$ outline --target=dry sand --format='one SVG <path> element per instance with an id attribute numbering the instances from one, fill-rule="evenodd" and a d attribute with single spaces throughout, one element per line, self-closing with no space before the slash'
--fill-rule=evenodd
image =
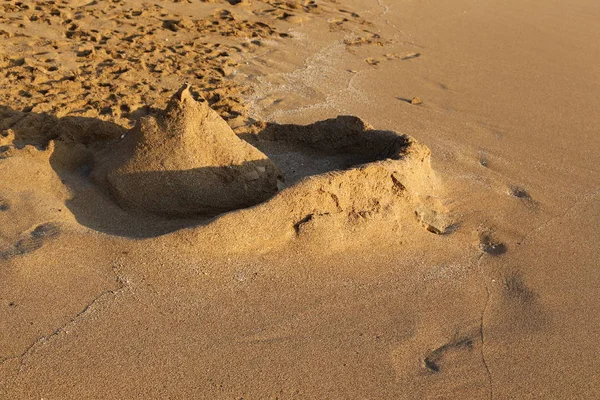
<path id="1" fill-rule="evenodd" d="M 196 0 L 32 1 L 0 0 L 0 399 L 152 398 L 273 399 L 308 398 L 591 399 L 600 397 L 600 280 L 597 224 L 600 219 L 600 112 L 600 5 L 593 0 L 535 1 Z"/>

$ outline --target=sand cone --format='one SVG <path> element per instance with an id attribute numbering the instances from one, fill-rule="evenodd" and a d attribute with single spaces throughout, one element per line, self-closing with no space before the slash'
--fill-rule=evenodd
<path id="1" fill-rule="evenodd" d="M 212 215 L 257 204 L 267 199 L 277 192 L 278 169 L 263 153 L 236 136 L 224 120 L 204 102 L 197 102 L 190 93 L 188 85 L 184 85 L 171 99 L 166 109 L 157 115 L 141 118 L 133 129 L 118 143 L 107 151 L 96 164 L 94 175 L 97 182 L 109 190 L 120 205 L 157 214 L 178 215 L 188 215 L 197 214 Z"/>

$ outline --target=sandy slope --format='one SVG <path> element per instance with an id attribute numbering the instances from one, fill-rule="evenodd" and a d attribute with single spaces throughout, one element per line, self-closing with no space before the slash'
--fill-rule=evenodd
<path id="1" fill-rule="evenodd" d="M 13 1 L 0 2 L 0 78 L 0 129 L 0 397 L 7 398 L 485 398 L 595 398 L 600 395 L 597 344 L 600 339 L 597 222 L 600 215 L 598 72 L 600 6 L 591 1 L 562 2 L 400 1 L 335 1 L 150 2 L 37 2 L 27 10 Z M 128 139 L 137 147 L 125 173 L 142 171 L 187 184 L 176 170 L 195 171 L 204 142 L 189 144 L 198 130 L 190 126 L 185 140 L 170 139 L 161 154 L 159 141 L 150 144 L 150 154 L 128 130 L 140 116 L 151 122 L 183 82 L 192 83 L 245 141 L 270 158 L 281 171 L 280 192 L 262 204 L 213 219 L 204 215 L 167 217 L 145 207 L 118 207 L 114 194 L 92 178 L 104 158 L 118 157 Z M 211 160 L 211 179 L 223 179 L 229 152 Z M 188 191 L 173 185 L 169 194 L 179 200 Z M 158 203 L 135 195 L 133 205 Z M 256 181 L 244 168 L 242 185 Z M 423 104 L 409 104 L 417 96 Z"/>

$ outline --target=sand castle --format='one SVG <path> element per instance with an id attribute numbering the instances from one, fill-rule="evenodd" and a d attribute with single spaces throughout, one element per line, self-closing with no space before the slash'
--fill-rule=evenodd
<path id="1" fill-rule="evenodd" d="M 395 214 L 401 209 L 413 219 L 415 212 L 422 220 L 422 209 L 436 208 L 428 199 L 435 187 L 429 149 L 408 136 L 389 131 L 377 131 L 357 117 L 343 116 L 306 126 L 268 124 L 259 134 L 240 139 L 220 116 L 204 102 L 195 100 L 188 86 L 184 85 L 170 100 L 165 110 L 140 119 L 135 127 L 97 157 L 93 173 L 94 180 L 109 192 L 115 201 L 124 208 L 166 216 L 214 215 L 255 205 L 270 199 L 265 205 L 266 209 L 252 210 L 263 214 L 260 218 L 267 229 L 258 237 L 285 237 L 294 232 L 299 235 L 317 225 L 334 226 L 385 214 L 394 219 L 403 218 Z M 287 190 L 272 198 L 278 191 L 278 183 Z M 442 231 L 441 227 L 434 227 L 432 231 Z M 344 231 L 352 228 L 338 226 Z M 242 242 L 248 239 L 240 238 L 235 242 Z M 284 186 L 279 180 L 287 180 Z M 266 154 L 277 162 L 277 166 Z"/>

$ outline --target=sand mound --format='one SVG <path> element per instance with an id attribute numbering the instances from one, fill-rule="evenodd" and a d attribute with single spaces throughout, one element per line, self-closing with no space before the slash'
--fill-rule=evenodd
<path id="1" fill-rule="evenodd" d="M 277 190 L 278 171 L 274 164 L 261 152 L 237 137 L 225 121 L 204 102 L 195 101 L 186 84 L 173 97 L 165 110 L 157 115 L 142 118 L 123 140 L 107 150 L 95 167 L 94 178 L 109 191 L 120 205 L 157 214 L 173 215 L 216 214 L 260 203 L 273 195 Z"/>
<path id="2" fill-rule="evenodd" d="M 431 167 L 429 149 L 408 136 L 391 131 L 376 130 L 357 117 L 341 116 L 304 126 L 267 123 L 258 133 L 238 137 L 224 120 L 204 101 L 197 101 L 185 85 L 171 99 L 166 109 L 140 119 L 131 131 L 119 130 L 99 120 L 69 117 L 58 119 L 49 115 L 21 114 L 0 139 L 1 157 L 13 159 L 14 143 L 35 143 L 47 149 L 35 151 L 45 155 L 41 165 L 50 175 L 59 177 L 70 198 L 61 193 L 58 200 L 66 205 L 80 223 L 103 232 L 144 237 L 164 233 L 199 224 L 204 218 L 238 210 L 192 230 L 199 240 L 231 243 L 233 251 L 274 248 L 294 239 L 298 242 L 327 243 L 330 248 L 346 246 L 364 236 L 393 232 L 398 238 L 423 227 L 434 233 L 443 233 L 449 224 L 438 198 L 441 187 Z M 45 127 L 40 137 L 32 135 L 41 124 Z M 5 200 L 14 203 L 17 197 L 10 195 Z M 151 222 L 164 228 L 150 229 Z M 176 219 L 181 222 L 171 226 L 168 222 Z M 28 227 L 43 221 L 29 221 Z M 90 177 L 97 185 L 89 185 Z M 144 213 L 132 213 L 127 210 L 136 210 Z M 118 132 L 123 138 L 114 139 Z"/>
<path id="3" fill-rule="evenodd" d="M 279 247 L 292 240 L 321 247 L 328 251 L 345 248 L 363 237 L 373 240 L 374 235 L 394 235 L 398 240 L 424 228 L 434 233 L 443 233 L 448 224 L 438 197 L 440 186 L 430 164 L 430 150 L 410 137 L 390 131 L 375 130 L 357 117 L 341 116 L 305 126 L 269 124 L 260 134 L 246 138 L 271 158 L 281 169 L 287 187 L 271 199 L 257 207 L 225 215 L 208 225 L 187 230 L 199 240 L 220 242 L 219 249 L 235 252 L 267 250 Z M 229 238 L 224 246 L 223 236 Z M 252 234 L 247 230 L 252 226 Z"/>

